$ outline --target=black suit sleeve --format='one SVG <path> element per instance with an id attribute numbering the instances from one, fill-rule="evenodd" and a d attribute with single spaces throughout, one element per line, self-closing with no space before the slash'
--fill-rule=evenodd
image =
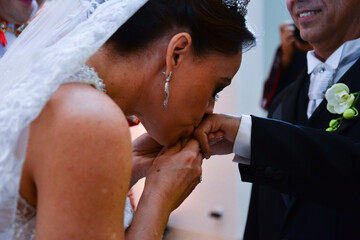
<path id="1" fill-rule="evenodd" d="M 245 230 L 243 239 L 259 240 L 259 234 L 258 223 L 259 221 L 258 216 L 259 216 L 257 203 L 259 199 L 259 194 L 258 185 L 253 185 L 252 188 L 251 193 L 251 197 L 248 212 L 252 214 L 248 214 Z"/>
<path id="2" fill-rule="evenodd" d="M 342 208 L 360 211 L 360 143 L 348 138 L 322 130 L 292 125 L 278 120 L 264 119 L 256 117 L 252 117 L 251 154 L 251 165 L 249 166 L 239 164 L 242 180 L 268 186 L 277 190 L 297 197 L 310 199 L 322 204 L 338 208 Z M 356 125 L 351 130 L 360 134 L 360 126 Z"/>

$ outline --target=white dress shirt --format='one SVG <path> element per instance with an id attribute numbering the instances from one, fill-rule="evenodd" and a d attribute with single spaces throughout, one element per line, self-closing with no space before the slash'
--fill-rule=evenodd
<path id="1" fill-rule="evenodd" d="M 323 62 L 316 57 L 313 51 L 308 52 L 307 56 L 308 74 L 311 74 L 310 79 L 314 78 L 315 73 L 319 73 L 315 70 L 326 71 L 327 70 L 332 71 L 333 75 L 329 86 L 339 81 L 342 77 L 360 57 L 360 38 L 354 40 L 348 41 L 343 44 L 324 62 Z M 241 123 L 235 140 L 233 152 L 235 153 L 234 162 L 246 164 L 250 165 L 251 153 L 251 132 L 252 124 L 251 117 L 246 115 L 242 115 Z M 317 91 L 317 89 L 309 88 L 309 92 Z M 320 87 L 313 83 L 313 87 Z M 317 101 L 317 107 L 321 101 Z M 327 68 L 322 70 L 322 67 Z"/>

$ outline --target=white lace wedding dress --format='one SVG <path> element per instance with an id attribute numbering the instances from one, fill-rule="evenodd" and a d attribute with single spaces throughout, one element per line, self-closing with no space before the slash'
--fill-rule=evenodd
<path id="1" fill-rule="evenodd" d="M 15 222 L 15 231 L 14 238 L 24 240 L 31 240 L 35 239 L 36 213 L 36 209 L 26 202 L 26 200 L 19 196 L 18 201 Z M 80 70 L 71 77 L 71 82 L 81 82 L 89 84 L 93 86 L 100 91 L 105 92 L 105 86 L 103 83 L 102 79 L 100 79 L 94 69 L 84 65 Z M 131 223 L 133 216 L 134 212 L 130 202 L 130 200 L 127 196 L 124 214 L 124 228 L 126 229 Z"/>
<path id="2" fill-rule="evenodd" d="M 36 215 L 36 210 L 23 199 L 24 198 L 19 197 L 18 202 L 18 209 L 16 213 L 15 226 L 15 233 L 14 238 L 21 240 L 34 240 L 35 238 Z M 127 198 L 126 203 L 124 215 L 124 224 L 125 230 L 129 226 L 132 220 L 133 216 L 133 210 L 129 198 Z"/>
<path id="3" fill-rule="evenodd" d="M 36 215 L 36 210 L 23 199 L 24 198 L 19 197 L 18 202 L 18 208 L 16 213 L 15 226 L 15 230 L 14 239 L 25 240 L 34 240 L 35 238 Z M 133 216 L 133 210 L 129 198 L 127 198 L 126 203 L 124 215 L 124 224 L 125 230 L 129 226 L 132 220 Z"/>
<path id="4" fill-rule="evenodd" d="M 0 60 L 0 240 L 21 239 L 33 239 L 36 216 L 36 210 L 27 204 L 19 195 L 19 186 L 23 163 L 25 157 L 30 123 L 35 120 L 49 99 L 59 86 L 66 83 L 79 81 L 76 75 L 89 58 L 112 36 L 114 32 L 148 1 L 146 0 L 53 0 L 51 6 L 45 8 L 29 25 Z"/>

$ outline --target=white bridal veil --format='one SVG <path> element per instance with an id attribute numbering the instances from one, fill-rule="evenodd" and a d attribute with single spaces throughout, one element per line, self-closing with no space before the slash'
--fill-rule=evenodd
<path id="1" fill-rule="evenodd" d="M 96 52 L 114 32 L 136 12 L 148 0 L 53 0 L 25 30 L 15 42 L 0 61 L 0 239 L 13 239 L 14 224 L 21 172 L 26 150 L 29 125 L 39 114 L 50 97 L 61 84 L 72 81 L 72 76 L 84 65 L 88 58 Z"/>

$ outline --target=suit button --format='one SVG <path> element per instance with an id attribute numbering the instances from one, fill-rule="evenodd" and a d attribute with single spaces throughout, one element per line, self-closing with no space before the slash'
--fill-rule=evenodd
<path id="1" fill-rule="evenodd" d="M 265 176 L 269 178 L 272 178 L 274 175 L 274 170 L 270 167 L 266 167 L 265 172 Z"/>

